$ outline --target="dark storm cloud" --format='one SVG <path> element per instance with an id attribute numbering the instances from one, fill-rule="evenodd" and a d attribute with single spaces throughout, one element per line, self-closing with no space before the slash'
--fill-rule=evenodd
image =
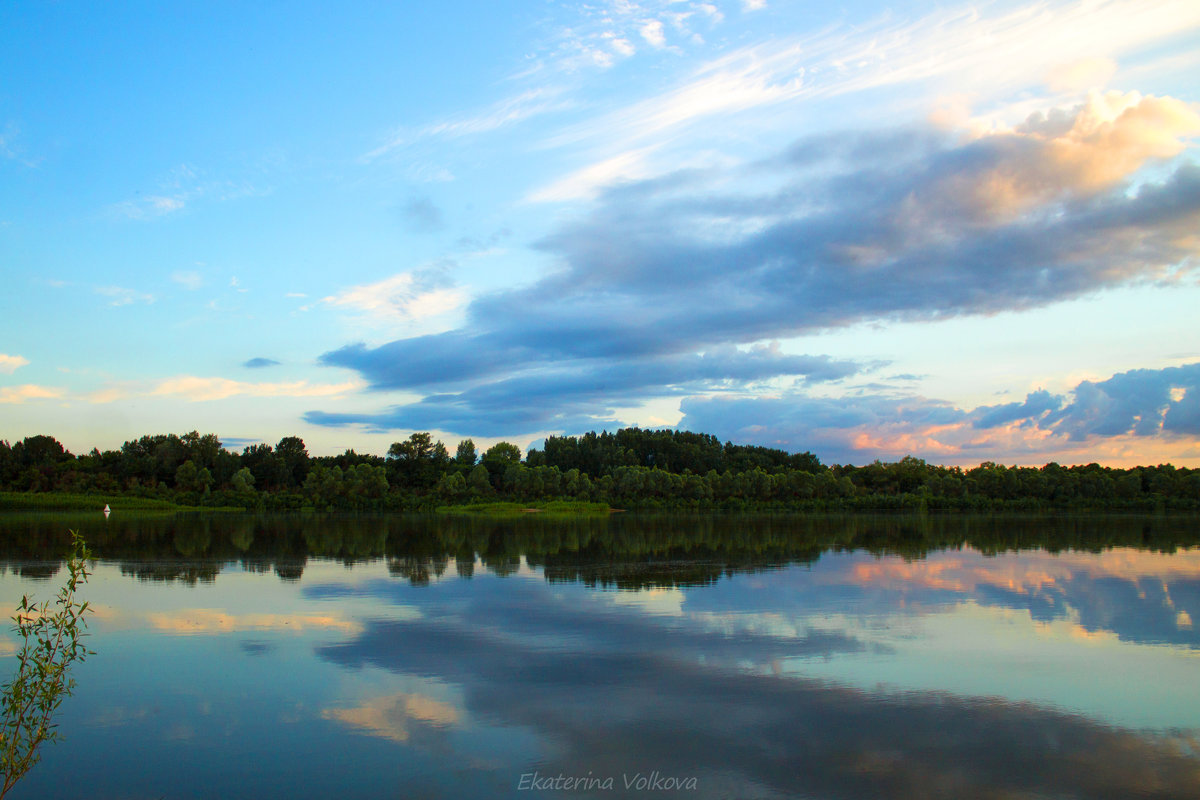
<path id="1" fill-rule="evenodd" d="M 501 424 L 493 404 L 519 385 L 534 387 L 536 401 L 559 407 L 505 417 L 506 434 L 531 432 L 546 421 L 605 416 L 613 406 L 696 390 L 692 383 L 745 382 L 739 359 L 709 361 L 703 375 L 671 368 L 677 360 L 719 348 L 813 333 L 866 321 L 929 320 L 1037 307 L 1103 289 L 1171 277 L 1171 271 L 1190 268 L 1200 221 L 1200 167 L 1183 163 L 1162 183 L 1131 186 L 1096 174 L 1107 162 L 1090 150 L 1065 159 L 1053 138 L 1076 118 L 1060 114 L 966 143 L 932 131 L 855 134 L 807 140 L 764 162 L 731 168 L 687 171 L 617 187 L 603 194 L 591 212 L 537 243 L 561 268 L 531 286 L 480 296 L 470 305 L 466 326 L 447 333 L 403 339 L 372 348 L 358 343 L 322 355 L 322 363 L 355 369 L 376 389 L 436 387 L 454 393 L 373 416 L 375 425 L 406 427 L 418 418 L 445 429 L 431 409 L 448 407 L 463 432 Z M 1166 427 L 1195 428 L 1200 415 L 1195 401 L 1176 412 Z M 998 425 L 1021 408 L 998 407 L 981 424 Z M 312 413 L 309 422 L 344 425 L 349 416 Z M 775 375 L 815 375 L 800 367 Z M 843 376 L 865 368 L 843 367 Z"/>

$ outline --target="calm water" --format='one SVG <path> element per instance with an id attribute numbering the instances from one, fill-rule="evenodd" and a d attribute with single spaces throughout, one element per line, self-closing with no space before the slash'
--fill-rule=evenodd
<path id="1" fill-rule="evenodd" d="M 769 518 L 615 517 L 608 521 L 561 523 L 534 518 L 516 523 L 368 517 L 127 517 L 118 512 L 108 522 L 94 516 L 0 515 L 0 600 L 11 608 L 24 592 L 49 599 L 64 576 L 65 529 L 82 528 L 99 557 L 85 596 L 93 603 L 91 658 L 77 669 L 78 687 L 58 717 L 64 736 L 11 796 L 17 798 L 516 798 L 535 797 L 840 798 L 1199 797 L 1200 789 L 1200 529 L 1195 519 Z M 0 641 L 10 675 L 15 636 Z"/>

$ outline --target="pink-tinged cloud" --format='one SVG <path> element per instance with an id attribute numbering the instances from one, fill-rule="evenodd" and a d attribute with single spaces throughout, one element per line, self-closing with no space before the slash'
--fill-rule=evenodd
<path id="1" fill-rule="evenodd" d="M 685 398 L 679 428 L 710 432 L 737 442 L 754 441 L 793 450 L 811 450 L 828 462 L 862 464 L 876 459 L 893 460 L 912 454 L 936 463 L 974 465 L 986 460 L 1038 465 L 1051 461 L 1126 466 L 1170 462 L 1179 465 L 1200 464 L 1200 363 L 1157 370 L 1132 370 L 1099 382 L 1081 381 L 1066 398 L 1038 390 L 1021 402 L 968 409 L 921 397 L 890 394 L 867 394 L 845 397 L 815 397 L 799 391 L 771 396 L 718 396 Z"/>

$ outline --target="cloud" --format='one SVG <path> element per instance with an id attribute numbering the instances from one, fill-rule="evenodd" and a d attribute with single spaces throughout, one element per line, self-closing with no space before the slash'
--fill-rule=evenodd
<path id="1" fill-rule="evenodd" d="M 1121 373 L 1101 382 L 1084 381 L 1074 388 L 1074 399 L 1046 418 L 1045 425 L 1056 431 L 1065 433 L 1074 441 L 1084 441 L 1091 437 L 1119 436 L 1128 434 L 1141 437 L 1164 435 L 1200 438 L 1200 362 L 1187 365 L 1156 370 L 1139 369 Z"/>
<path id="2" fill-rule="evenodd" d="M 139 302 L 150 304 L 155 302 L 155 297 L 150 294 L 127 288 L 115 286 L 95 287 L 95 293 L 110 298 L 109 306 L 119 307 Z"/>
<path id="3" fill-rule="evenodd" d="M 26 358 L 18 355 L 9 355 L 0 353 L 0 373 L 11 374 L 17 369 L 30 363 Z"/>
<path id="4" fill-rule="evenodd" d="M 236 396 L 263 397 L 325 397 L 350 394 L 363 388 L 361 383 L 352 381 L 336 384 L 311 384 L 307 381 L 272 383 L 250 383 L 215 377 L 180 376 L 161 381 L 149 394 L 157 396 L 178 396 L 197 402 L 227 399 Z"/>
<path id="5" fill-rule="evenodd" d="M 665 36 L 662 22 L 657 20 L 650 20 L 643 23 L 639 29 L 639 33 L 643 39 L 653 47 L 661 48 L 665 46 Z"/>
<path id="6" fill-rule="evenodd" d="M 531 202 L 556 202 L 565 200 L 594 197 L 603 187 L 622 181 L 643 178 L 649 174 L 647 158 L 655 148 L 642 148 L 627 151 L 584 167 L 534 191 L 528 198 Z"/>
<path id="7" fill-rule="evenodd" d="M 171 275 L 171 279 L 185 288 L 190 291 L 198 290 L 203 284 L 203 278 L 197 271 L 176 271 Z"/>
<path id="8" fill-rule="evenodd" d="M 30 400 L 55 399 L 62 397 L 65 393 L 64 389 L 28 384 L 9 387 L 0 387 L 0 404 L 22 404 Z"/>
<path id="9" fill-rule="evenodd" d="M 781 36 L 719 54 L 667 88 L 627 105 L 556 131 L 542 142 L 545 147 L 589 145 L 583 149 L 589 162 L 571 169 L 578 174 L 633 150 L 652 148 L 657 156 L 642 174 L 658 174 L 681 165 L 711 143 L 709 120 L 720 118 L 722 131 L 736 118 L 747 139 L 763 121 L 767 137 L 777 130 L 779 117 L 768 112 L 785 104 L 801 125 L 808 111 L 797 103 L 887 89 L 905 104 L 917 90 L 942 95 L 969 95 L 983 105 L 1008 103 L 1051 76 L 1056 86 L 1074 83 L 1076 91 L 1102 85 L 1104 67 L 1123 54 L 1138 57 L 1151 44 L 1200 26 L 1200 9 L 1182 0 L 1152 3 L 1135 0 L 1115 0 L 1098 4 L 1069 4 L 940 9 L 913 20 L 889 14 L 850 23 L 836 23 L 802 36 Z M 605 24 L 621 24 L 622 15 L 605 10 Z M 894 109 L 871 100 L 872 113 L 884 114 Z M 530 191 L 532 197 L 556 199 L 554 192 Z M 647 15 L 643 10 L 636 23 L 643 26 Z M 666 11 L 660 18 L 669 22 L 674 13 Z"/>
<path id="10" fill-rule="evenodd" d="M 539 432 L 546 423 L 612 418 L 613 409 L 644 398 L 742 391 L 748 381 L 811 375 L 803 357 L 728 349 L 868 322 L 926 321 L 1035 308 L 1109 288 L 1184 279 L 1200 261 L 1200 168 L 1182 159 L 1170 162 L 1200 125 L 1200 117 L 1177 99 L 1095 92 L 1078 106 L 1035 114 L 1019 126 L 960 135 L 927 127 L 809 137 L 760 162 L 677 173 L 609 188 L 588 214 L 565 224 L 538 244 L 560 268 L 530 286 L 478 296 L 466 310 L 466 325 L 456 330 L 395 340 L 377 347 L 354 344 L 323 354 L 321 363 L 358 370 L 375 389 L 440 387 L 422 402 L 354 419 L 367 425 L 445 428 L 438 418 L 469 434 L 472 419 L 490 431 L 509 424 L 508 434 Z M 346 294 L 364 309 L 409 309 L 428 289 L 408 273 Z M 959 445 L 894 438 L 887 446 L 948 453 Z M 345 424 L 352 419 L 315 412 L 308 419 L 319 424 Z M 996 427 L 1016 409 L 992 409 L 987 419 Z M 1189 410 L 1181 406 L 1170 424 L 1187 425 Z M 1142 174 L 1149 164 L 1158 166 L 1156 183 Z M 770 400 L 755 406 L 770 414 Z M 865 371 L 861 363 L 842 375 Z M 533 408 L 520 397 L 538 397 Z"/>
<path id="11" fill-rule="evenodd" d="M 710 3 L 689 3 L 685 6 L 672 0 L 650 0 L 646 2 L 629 2 L 622 0 L 583 4 L 573 7 L 578 16 L 562 25 L 537 57 L 535 65 L 527 74 L 550 70 L 557 75 L 593 69 L 609 70 L 619 59 L 633 57 L 638 52 L 632 41 L 643 40 L 654 50 L 680 53 L 678 46 L 666 47 L 666 25 L 681 34 L 674 39 L 681 44 L 703 44 L 704 39 L 689 28 L 688 19 L 699 19 L 712 29 L 723 21 L 724 16 L 716 6 Z"/>
<path id="12" fill-rule="evenodd" d="M 946 436 L 946 431 L 959 432 L 966 424 L 969 413 L 946 402 L 921 397 L 874 394 L 843 397 L 820 397 L 798 391 L 771 396 L 701 396 L 685 398 L 680 407 L 683 415 L 676 428 L 711 433 L 726 440 L 767 445 L 791 451 L 809 450 L 829 463 L 860 463 L 878 458 L 898 458 L 909 453 L 944 461 L 960 452 L 959 439 Z"/>
<path id="13" fill-rule="evenodd" d="M 1055 65 L 1047 76 L 1047 86 L 1054 91 L 1076 91 L 1105 86 L 1117 71 L 1117 63 L 1111 59 L 1103 57 L 1088 57 L 1068 63 Z"/>
<path id="14" fill-rule="evenodd" d="M 377 282 L 348 288 L 335 295 L 324 297 L 322 302 L 332 306 L 349 309 L 390 322 L 406 322 L 429 318 L 455 310 L 466 302 L 466 293 L 455 287 L 445 267 L 435 267 L 400 273 Z"/>
<path id="15" fill-rule="evenodd" d="M 1195 784 L 1195 765 L 1184 738 L 1137 734 L 1097 717 L 1053 705 L 902 686 L 859 688 L 803 675 L 807 663 L 880 648 L 860 630 L 821 629 L 839 614 L 822 614 L 806 600 L 781 608 L 784 631 L 778 636 L 768 614 L 751 615 L 722 606 L 706 616 L 691 609 L 711 594 L 689 593 L 683 618 L 621 613 L 571 597 L 570 607 L 542 587 L 511 587 L 502 595 L 462 598 L 460 613 L 410 621 L 370 620 L 360 636 L 316 649 L 318 656 L 342 668 L 386 670 L 399 676 L 434 676 L 460 690 L 455 718 L 486 720 L 557 745 L 539 768 L 551 775 L 623 774 L 701 775 L 702 794 L 743 797 L 899 797 L 933 794 L 937 796 L 987 797 L 997 789 L 1028 796 L 1071 794 L 1126 796 L 1146 786 L 1162 787 L 1161 796 L 1185 793 Z M 347 722 L 375 735 L 409 742 L 424 734 L 423 744 L 440 752 L 451 745 L 449 714 L 418 728 L 404 693 L 366 702 Z M 825 578 L 827 558 L 800 574 L 778 573 L 791 593 Z M 565 633 L 588 646 L 590 657 L 541 644 Z M 843 580 L 834 594 L 861 591 Z M 790 631 L 816 619 L 800 636 Z M 1054 747 L 1030 747 L 1030 742 L 1052 742 Z M 497 781 L 510 779 L 501 763 Z M 771 675 L 782 666 L 797 674 Z M 611 692 L 612 681 L 620 680 L 621 692 Z"/>
<path id="16" fill-rule="evenodd" d="M 973 424 L 978 428 L 991 428 L 1026 420 L 1040 420 L 1048 414 L 1061 408 L 1064 399 L 1041 389 L 1028 395 L 1024 401 L 976 409 L 978 417 Z"/>
<path id="17" fill-rule="evenodd" d="M 428 197 L 411 198 L 401 209 L 401 217 L 407 230 L 414 233 L 429 233 L 439 230 L 444 225 L 441 212 Z"/>
<path id="18" fill-rule="evenodd" d="M 243 614 L 208 608 L 196 608 L 168 612 L 150 613 L 146 619 L 152 628 L 177 634 L 208 635 L 253 630 L 267 630 L 279 632 L 302 633 L 308 630 L 331 630 L 350 635 L 362 633 L 362 625 L 356 621 L 345 619 L 335 615 L 317 615 L 262 613 Z"/>
<path id="19" fill-rule="evenodd" d="M 262 357 L 256 357 L 248 360 L 241 365 L 247 368 L 257 369 L 280 365 L 279 361 L 273 359 Z"/>
<path id="20" fill-rule="evenodd" d="M 336 720 L 348 726 L 382 738 L 401 743 L 408 742 L 415 726 L 428 725 L 438 727 L 447 727 L 459 724 L 461 714 L 455 706 L 427 695 L 416 693 L 398 693 L 381 697 L 371 698 L 356 708 L 331 708 L 322 711 L 322 718 Z"/>
<path id="21" fill-rule="evenodd" d="M 533 117 L 571 107 L 570 103 L 559 99 L 559 91 L 545 87 L 529 90 L 505 99 L 476 114 L 459 116 L 414 130 L 402 129 L 395 132 L 386 142 L 365 155 L 363 160 L 370 161 L 428 138 L 451 139 L 488 133 L 522 122 Z"/>
<path id="22" fill-rule="evenodd" d="M 1128 459 L 1110 445 L 1154 437 L 1167 447 L 1173 442 L 1188 448 L 1200 437 L 1200 363 L 1176 367 L 1130 370 L 1100 382 L 1082 381 L 1065 397 L 1040 390 L 1028 394 L 1023 402 L 964 409 L 947 402 L 909 395 L 872 394 L 844 397 L 815 397 L 799 390 L 766 397 L 689 397 L 682 402 L 679 428 L 709 432 L 734 441 L 765 443 L 791 450 L 810 449 L 829 461 L 858 464 L 878 458 L 894 459 L 911 454 L 951 463 L 977 463 L 983 459 L 1015 458 L 1025 462 L 1046 460 L 1048 454 L 1063 453 L 1088 461 Z M 1149 460 L 1144 444 L 1138 448 L 1143 462 Z"/>
<path id="23" fill-rule="evenodd" d="M 478 435 L 501 436 L 514 430 L 575 430 L 616 426 L 615 407 L 639 405 L 647 394 L 683 396 L 701 391 L 729 390 L 779 378 L 799 379 L 810 384 L 837 381 L 876 366 L 818 356 L 785 354 L 777 345 L 740 350 L 731 346 L 716 347 L 704 354 L 673 355 L 629 361 L 623 358 L 600 359 L 587 364 L 568 363 L 473 386 L 460 392 L 432 394 L 419 403 L 399 406 L 379 414 L 327 414 L 311 411 L 305 418 L 314 424 L 335 425 L 361 424 L 379 430 L 433 428 L 453 433 L 468 431 Z M 408 389 L 466 380 L 498 365 L 479 362 L 447 362 L 433 349 L 420 366 L 407 359 L 385 362 L 372 387 L 378 389 Z M 357 365 L 353 351 L 342 355 L 346 366 Z M 407 369 L 384 371 L 391 363 L 407 363 Z M 523 357 L 513 352 L 515 363 Z"/>

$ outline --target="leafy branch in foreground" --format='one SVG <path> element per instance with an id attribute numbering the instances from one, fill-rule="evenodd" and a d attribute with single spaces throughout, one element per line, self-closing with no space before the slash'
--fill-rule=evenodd
<path id="1" fill-rule="evenodd" d="M 4 717 L 0 725 L 0 769 L 3 773 L 2 797 L 39 761 L 38 748 L 44 742 L 54 742 L 59 737 L 51 718 L 65 698 L 72 693 L 76 683 L 69 673 L 71 665 L 92 653 L 82 643 L 89 604 L 76 602 L 76 591 L 81 582 L 86 583 L 88 576 L 87 563 L 91 556 L 82 537 L 73 531 L 72 549 L 67 561 L 69 577 L 53 602 L 33 603 L 27 595 L 23 596 L 13 620 L 23 643 L 17 656 L 18 668 L 15 677 L 3 687 L 0 703 Z"/>

